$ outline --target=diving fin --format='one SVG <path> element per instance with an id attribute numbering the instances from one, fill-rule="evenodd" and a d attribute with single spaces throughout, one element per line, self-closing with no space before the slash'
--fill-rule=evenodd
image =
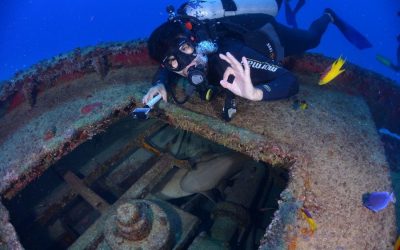
<path id="1" fill-rule="evenodd" d="M 298 11 L 304 6 L 305 2 L 305 0 L 299 0 L 296 5 L 293 11 L 296 15 Z"/>
<path id="2" fill-rule="evenodd" d="M 353 27 L 338 17 L 334 11 L 329 8 L 325 9 L 325 13 L 327 13 L 331 17 L 334 24 L 341 31 L 348 41 L 354 45 L 359 49 L 364 49 L 373 47 L 372 46 L 372 45 L 364 35 L 363 35 Z"/>
<path id="3" fill-rule="evenodd" d="M 293 28 L 297 28 L 297 24 L 296 17 L 294 12 L 291 8 L 288 1 L 285 1 L 285 15 L 287 24 L 293 27 Z"/>

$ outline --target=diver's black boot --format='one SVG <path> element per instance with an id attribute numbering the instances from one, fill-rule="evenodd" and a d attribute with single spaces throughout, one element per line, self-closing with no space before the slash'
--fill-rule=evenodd
<path id="1" fill-rule="evenodd" d="M 224 106 L 222 112 L 222 117 L 225 121 L 229 122 L 237 111 L 236 106 L 236 102 L 233 95 L 227 94 L 225 98 Z"/>
<path id="2" fill-rule="evenodd" d="M 332 9 L 328 8 L 323 12 L 329 16 L 333 24 L 337 27 L 350 43 L 351 43 L 359 49 L 364 49 L 372 47 L 372 45 L 364 35 L 363 35 L 353 27 L 338 16 Z"/>

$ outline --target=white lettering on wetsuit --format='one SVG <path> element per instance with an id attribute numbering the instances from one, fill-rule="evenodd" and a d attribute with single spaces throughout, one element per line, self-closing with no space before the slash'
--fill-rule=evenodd
<path id="1" fill-rule="evenodd" d="M 273 53 L 273 49 L 271 44 L 268 42 L 266 45 L 271 55 Z"/>
<path id="2" fill-rule="evenodd" d="M 261 86 L 266 90 L 266 91 L 271 92 L 271 87 L 269 85 L 265 84 Z"/>
<path id="3" fill-rule="evenodd" d="M 256 69 L 266 70 L 271 72 L 275 72 L 280 68 L 277 66 L 266 62 L 262 62 L 247 58 L 250 67 Z"/>

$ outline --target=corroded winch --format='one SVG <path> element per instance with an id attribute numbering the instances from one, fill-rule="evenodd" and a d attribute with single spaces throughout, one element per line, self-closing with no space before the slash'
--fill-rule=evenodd
<path id="1" fill-rule="evenodd" d="M 158 205 L 151 201 L 145 200 L 130 200 L 121 205 L 117 209 L 116 214 L 111 214 L 106 221 L 105 236 L 107 244 L 113 249 L 151 249 L 158 250 L 171 248 L 171 231 L 169 222 L 166 214 Z"/>

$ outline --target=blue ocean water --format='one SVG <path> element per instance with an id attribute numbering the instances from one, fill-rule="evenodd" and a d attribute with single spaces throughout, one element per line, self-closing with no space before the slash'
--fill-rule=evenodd
<path id="1" fill-rule="evenodd" d="M 167 1 L 155 0 L 151 1 L 127 0 L 106 1 L 98 0 L 60 0 L 56 1 L 42 0 L 0 0 L 0 80 L 10 79 L 17 71 L 26 69 L 44 59 L 48 59 L 61 53 L 69 52 L 78 47 L 94 46 L 101 43 L 130 41 L 139 38 L 146 38 L 154 28 L 167 19 L 165 9 L 166 5 L 171 4 L 178 8 L 185 0 L 173 0 Z M 297 19 L 300 28 L 307 28 L 314 19 L 320 16 L 325 8 L 329 7 L 336 11 L 340 16 L 359 30 L 372 42 L 374 48 L 363 50 L 358 50 L 347 41 L 335 26 L 331 25 L 324 36 L 319 47 L 311 51 L 336 58 L 341 55 L 351 62 L 395 80 L 400 84 L 400 74 L 379 63 L 375 58 L 378 53 L 396 62 L 396 52 L 399 45 L 396 38 L 400 33 L 399 17 L 400 5 L 400 0 L 369 1 L 321 0 L 308 0 L 298 14 Z M 283 6 L 277 18 L 282 23 L 286 23 Z M 399 134 L 394 134 L 384 128 L 380 132 L 396 138 Z M 398 173 L 393 179 L 393 183 L 400 183 L 400 177 Z M 399 197 L 400 184 L 393 188 Z M 298 0 L 291 0 L 292 8 Z M 398 208 L 396 217 L 400 218 Z"/>
<path id="2" fill-rule="evenodd" d="M 165 7 L 169 4 L 179 7 L 184 1 L 180 0 L 173 0 L 167 1 L 161 0 L 143 1 L 121 0 L 113 1 L 91 0 L 60 0 L 56 1 L 42 0 L 1 0 L 0 5 L 0 80 L 10 79 L 19 70 L 23 70 L 40 61 L 71 50 L 75 48 L 95 45 L 101 43 L 127 41 L 139 38 L 146 38 L 150 32 L 167 18 Z M 396 38 L 400 33 L 400 17 L 398 13 L 400 9 L 400 1 L 396 0 L 375 1 L 317 0 L 306 1 L 304 6 L 297 15 L 297 20 L 300 28 L 307 28 L 314 19 L 320 16 L 325 8 L 329 7 L 336 11 L 340 16 L 359 30 L 371 41 L 374 47 L 364 50 L 359 50 L 350 44 L 333 24 L 327 30 L 318 48 L 312 51 L 336 58 L 341 55 L 351 62 L 379 73 L 400 83 L 400 73 L 394 71 L 375 60 L 376 55 L 381 54 L 396 63 L 396 52 L 399 45 Z M 282 23 L 286 24 L 283 5 L 277 18 Z M 294 7 L 296 0 L 291 0 L 290 4 Z"/>

